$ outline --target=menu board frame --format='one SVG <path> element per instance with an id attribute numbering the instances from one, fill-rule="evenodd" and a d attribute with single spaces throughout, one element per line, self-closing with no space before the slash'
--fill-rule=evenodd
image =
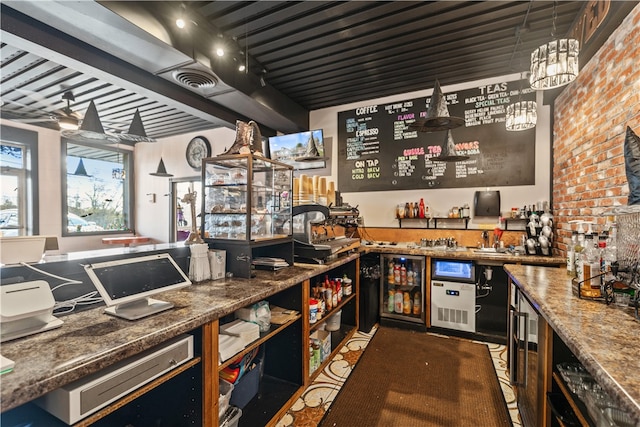
<path id="1" fill-rule="evenodd" d="M 426 116 L 431 96 L 393 102 L 365 105 L 338 113 L 338 183 L 342 192 L 388 191 L 420 189 L 485 187 L 528 185 L 535 185 L 535 128 L 522 131 L 507 131 L 505 127 L 506 108 L 509 104 L 519 101 L 536 101 L 536 92 L 529 87 L 527 80 L 514 80 L 478 86 L 452 92 L 443 91 L 450 116 L 465 118 L 465 125 L 451 130 L 458 154 L 469 156 L 468 160 L 456 162 L 444 162 L 431 160 L 440 154 L 448 131 L 420 132 L 410 130 L 409 125 Z"/>

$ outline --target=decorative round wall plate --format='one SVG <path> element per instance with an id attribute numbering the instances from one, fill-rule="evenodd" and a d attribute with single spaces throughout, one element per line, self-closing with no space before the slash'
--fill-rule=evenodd
<path id="1" fill-rule="evenodd" d="M 209 142 L 206 137 L 200 136 L 195 136 L 189 143 L 186 149 L 186 158 L 188 163 L 192 168 L 196 170 L 200 170 L 202 165 L 202 159 L 211 156 L 211 146 Z"/>

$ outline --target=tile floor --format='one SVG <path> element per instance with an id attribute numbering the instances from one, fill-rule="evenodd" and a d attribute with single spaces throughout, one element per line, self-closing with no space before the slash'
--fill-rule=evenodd
<path id="1" fill-rule="evenodd" d="M 315 427 L 322 418 L 325 412 L 329 407 L 373 336 L 377 330 L 375 326 L 369 333 L 358 332 L 342 347 L 340 351 L 311 385 L 304 392 L 302 396 L 298 399 L 281 420 L 277 423 L 277 427 Z M 494 362 L 494 366 L 513 422 L 514 427 L 521 427 L 520 420 L 513 391 L 509 383 L 508 375 L 506 371 L 507 361 L 507 354 L 505 345 L 481 342 L 489 347 Z"/>

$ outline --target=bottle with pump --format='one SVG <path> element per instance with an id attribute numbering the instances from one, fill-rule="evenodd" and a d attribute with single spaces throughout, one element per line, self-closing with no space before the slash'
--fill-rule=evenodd
<path id="1" fill-rule="evenodd" d="M 578 223 L 577 236 L 577 243 L 574 248 L 575 256 L 575 268 L 574 266 L 575 276 L 579 281 L 583 280 L 583 274 L 582 267 L 583 269 L 582 255 L 585 245 L 585 238 L 584 221 L 570 221 L 570 223 Z"/>
<path id="2" fill-rule="evenodd" d="M 602 257 L 603 271 L 605 274 L 603 281 L 615 280 L 612 273 L 611 267 L 617 260 L 617 227 L 615 223 L 610 223 L 609 231 L 606 242 L 606 246 L 603 252 Z"/>
<path id="3" fill-rule="evenodd" d="M 577 230 L 573 230 L 571 238 L 571 242 L 569 245 L 567 252 L 567 275 L 571 277 L 576 277 L 576 250 L 578 233 Z"/>
<path id="4" fill-rule="evenodd" d="M 581 254 L 582 266 L 582 275 L 578 278 L 582 283 L 580 291 L 583 296 L 590 297 L 599 297 L 601 296 L 599 279 L 592 277 L 599 274 L 600 269 L 599 256 L 599 252 L 594 243 L 592 234 L 587 234 L 585 237 L 585 247 Z"/>

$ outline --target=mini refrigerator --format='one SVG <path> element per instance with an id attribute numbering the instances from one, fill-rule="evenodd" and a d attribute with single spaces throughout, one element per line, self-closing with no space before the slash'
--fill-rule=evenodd
<path id="1" fill-rule="evenodd" d="M 382 254 L 380 258 L 381 267 L 380 288 L 380 317 L 415 323 L 425 324 L 425 257 L 405 255 Z"/>

